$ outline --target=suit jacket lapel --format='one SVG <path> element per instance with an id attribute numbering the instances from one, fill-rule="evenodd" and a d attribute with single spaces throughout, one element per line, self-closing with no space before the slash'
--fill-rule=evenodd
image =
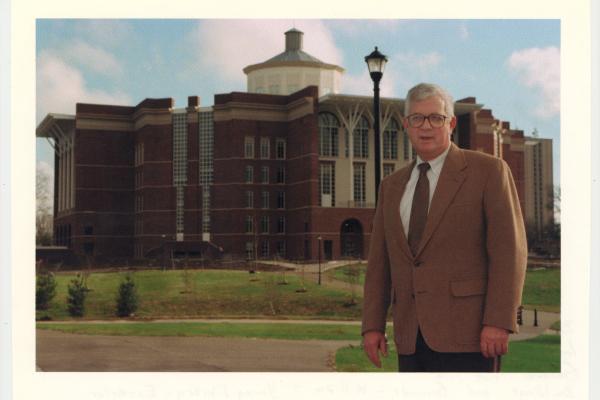
<path id="1" fill-rule="evenodd" d="M 437 227 L 442 217 L 451 203 L 457 192 L 463 183 L 466 176 L 465 173 L 466 163 L 463 153 L 457 146 L 452 143 L 441 171 L 433 197 L 424 231 L 421 240 L 419 248 L 415 257 L 421 253 Z"/>
<path id="2" fill-rule="evenodd" d="M 395 179 L 390 182 L 389 196 L 388 209 L 387 217 L 390 219 L 386 222 L 390 223 L 391 232 L 397 233 L 396 239 L 402 251 L 406 254 L 408 258 L 412 258 L 412 254 L 408 244 L 407 238 L 404 231 L 400 214 L 400 203 L 415 163 L 414 159 L 407 168 L 406 168 L 396 176 L 391 178 Z"/>

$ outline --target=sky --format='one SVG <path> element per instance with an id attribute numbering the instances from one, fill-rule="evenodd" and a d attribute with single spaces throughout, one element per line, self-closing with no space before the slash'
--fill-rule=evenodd
<path id="1" fill-rule="evenodd" d="M 188 96 L 200 96 L 201 106 L 212 106 L 215 94 L 246 90 L 246 77 L 242 70 L 245 66 L 265 61 L 285 50 L 284 32 L 294 27 L 304 32 L 304 51 L 327 63 L 337 64 L 344 68 L 341 94 L 372 95 L 373 85 L 363 58 L 377 46 L 389 59 L 381 84 L 381 97 L 404 98 L 408 89 L 420 82 L 437 83 L 449 90 L 455 99 L 476 97 L 477 102 L 492 110 L 494 116 L 529 135 L 536 129 L 540 137 L 553 139 L 554 184 L 560 184 L 560 20 L 487 20 L 311 19 L 307 20 L 277 19 L 206 19 L 192 20 L 170 19 L 38 19 L 36 25 L 36 125 L 49 113 L 74 114 L 76 102 L 106 104 L 135 105 L 147 98 L 174 98 L 176 107 L 186 107 Z M 47 139 L 37 139 L 36 167 L 52 175 L 53 155 Z"/>

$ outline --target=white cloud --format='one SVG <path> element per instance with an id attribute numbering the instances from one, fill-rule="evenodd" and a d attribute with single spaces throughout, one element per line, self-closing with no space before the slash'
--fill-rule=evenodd
<path id="1" fill-rule="evenodd" d="M 94 19 L 92 20 L 81 20 L 76 23 L 75 30 L 78 36 L 84 38 L 93 43 L 100 43 L 108 47 L 118 46 L 122 45 L 129 46 L 132 41 L 136 36 L 133 27 L 127 21 L 121 20 Z"/>
<path id="2" fill-rule="evenodd" d="M 75 63 L 89 69 L 94 72 L 109 76 L 117 75 L 121 75 L 123 71 L 121 64 L 112 54 L 99 47 L 93 46 L 88 43 L 81 40 L 76 40 L 66 44 L 64 48 L 61 51 L 64 59 Z"/>
<path id="3" fill-rule="evenodd" d="M 369 96 L 373 96 L 373 82 L 369 74 L 368 70 L 365 69 L 360 75 L 353 75 L 345 74 L 342 78 L 342 88 L 341 93 L 345 94 Z M 395 75 L 394 73 L 385 72 L 380 83 L 380 97 L 394 97 L 395 95 L 394 89 Z"/>
<path id="4" fill-rule="evenodd" d="M 402 69 L 405 69 L 419 75 L 425 75 L 440 64 L 442 57 L 438 52 L 431 52 L 423 54 L 417 54 L 412 52 L 410 53 L 398 53 L 392 57 L 394 63 L 398 63 Z"/>
<path id="5" fill-rule="evenodd" d="M 524 86 L 538 91 L 541 97 L 540 102 L 536 107 L 535 112 L 538 116 L 547 118 L 555 116 L 560 113 L 560 50 L 556 47 L 548 47 L 544 48 L 530 48 L 513 52 L 510 56 L 507 61 L 508 68 L 516 75 L 518 79 Z"/>
<path id="6" fill-rule="evenodd" d="M 439 53 L 435 52 L 420 54 L 412 53 L 398 53 L 388 57 L 389 63 L 394 65 L 394 68 L 386 68 L 380 85 L 382 97 L 401 97 L 405 95 L 407 89 L 413 86 L 419 82 L 428 81 L 436 81 L 432 75 L 436 71 L 442 60 L 442 56 Z M 348 94 L 365 95 L 369 96 L 373 94 L 373 83 L 366 69 L 359 75 L 344 75 L 342 79 L 342 92 Z"/>
<path id="7" fill-rule="evenodd" d="M 285 47 L 285 32 L 293 27 L 304 32 L 303 50 L 324 62 L 333 64 L 342 65 L 342 52 L 336 47 L 331 32 L 321 20 L 206 20 L 199 23 L 190 36 L 193 48 L 197 55 L 194 66 L 194 70 L 208 70 L 230 84 L 245 85 L 246 77 L 242 70 L 246 66 L 264 61 L 284 51 Z"/>
<path id="8" fill-rule="evenodd" d="M 132 99 L 126 94 L 119 91 L 109 92 L 88 88 L 82 73 L 76 68 L 67 64 L 62 58 L 48 51 L 43 51 L 37 58 L 36 82 L 37 86 L 36 107 L 36 115 L 38 122 L 42 120 L 46 114 L 52 112 L 74 114 L 76 102 L 82 102 L 108 104 L 130 104 Z"/>

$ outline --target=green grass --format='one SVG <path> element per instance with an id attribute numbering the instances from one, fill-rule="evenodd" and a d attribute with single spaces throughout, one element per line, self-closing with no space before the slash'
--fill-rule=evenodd
<path id="1" fill-rule="evenodd" d="M 560 372 L 560 335 L 543 335 L 538 337 L 523 341 L 515 342 L 511 342 L 509 346 L 509 352 L 506 356 L 502 357 L 502 372 Z M 351 346 L 340 349 L 336 354 L 336 367 L 339 372 L 397 372 L 397 358 L 393 344 L 390 345 L 388 358 L 382 358 L 382 369 L 378 369 L 372 365 L 364 353 L 363 349 L 357 346 Z"/>
<path id="2" fill-rule="evenodd" d="M 72 333 L 94 335 L 139 336 L 202 336 L 258 338 L 300 340 L 355 340 L 360 343 L 361 338 L 359 325 L 332 324 L 267 323 L 205 322 L 165 322 L 83 323 L 38 323 L 36 328 Z"/>
<path id="3" fill-rule="evenodd" d="M 526 274 L 526 279 L 523 294 L 522 304 L 525 308 L 532 309 L 536 308 L 541 311 L 560 312 L 560 269 L 556 268 L 550 269 L 528 270 Z"/>
<path id="4" fill-rule="evenodd" d="M 359 278 L 357 284 L 364 285 L 365 276 L 367 265 L 368 264 L 362 263 L 358 264 L 351 264 L 339 267 L 332 270 L 327 271 L 326 274 L 333 278 L 345 282 L 349 282 L 353 279 L 349 276 L 349 272 L 353 269 L 358 269 L 359 273 Z"/>
<path id="5" fill-rule="evenodd" d="M 182 317 L 278 317 L 359 319 L 362 311 L 361 300 L 357 306 L 347 306 L 350 296 L 348 291 L 324 287 L 308 281 L 302 282 L 301 277 L 291 273 L 264 272 L 252 275 L 242 271 L 205 270 L 169 271 L 146 270 L 132 273 L 139 299 L 139 307 L 136 313 L 136 318 Z M 87 280 L 89 290 L 84 319 L 106 319 L 115 318 L 115 307 L 118 286 L 126 273 L 107 272 L 105 273 L 92 273 Z M 70 319 L 66 309 L 66 295 L 68 282 L 75 277 L 75 273 L 57 273 L 56 278 L 58 283 L 56 296 L 52 302 L 49 310 L 37 313 L 37 317 L 47 316 L 54 320 Z M 296 291 L 304 286 L 307 290 L 302 293 Z M 285 279 L 288 284 L 279 284 Z"/>

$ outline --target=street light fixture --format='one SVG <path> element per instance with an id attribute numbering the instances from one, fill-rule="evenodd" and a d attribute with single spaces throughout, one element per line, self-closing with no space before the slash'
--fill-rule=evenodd
<path id="1" fill-rule="evenodd" d="M 365 61 L 367 64 L 371 78 L 374 83 L 374 128 L 375 162 L 375 197 L 376 203 L 378 198 L 378 189 L 381 178 L 381 160 L 380 137 L 380 112 L 379 83 L 383 75 L 386 64 L 388 60 L 386 56 L 379 52 L 377 46 L 372 53 L 365 57 Z"/>

